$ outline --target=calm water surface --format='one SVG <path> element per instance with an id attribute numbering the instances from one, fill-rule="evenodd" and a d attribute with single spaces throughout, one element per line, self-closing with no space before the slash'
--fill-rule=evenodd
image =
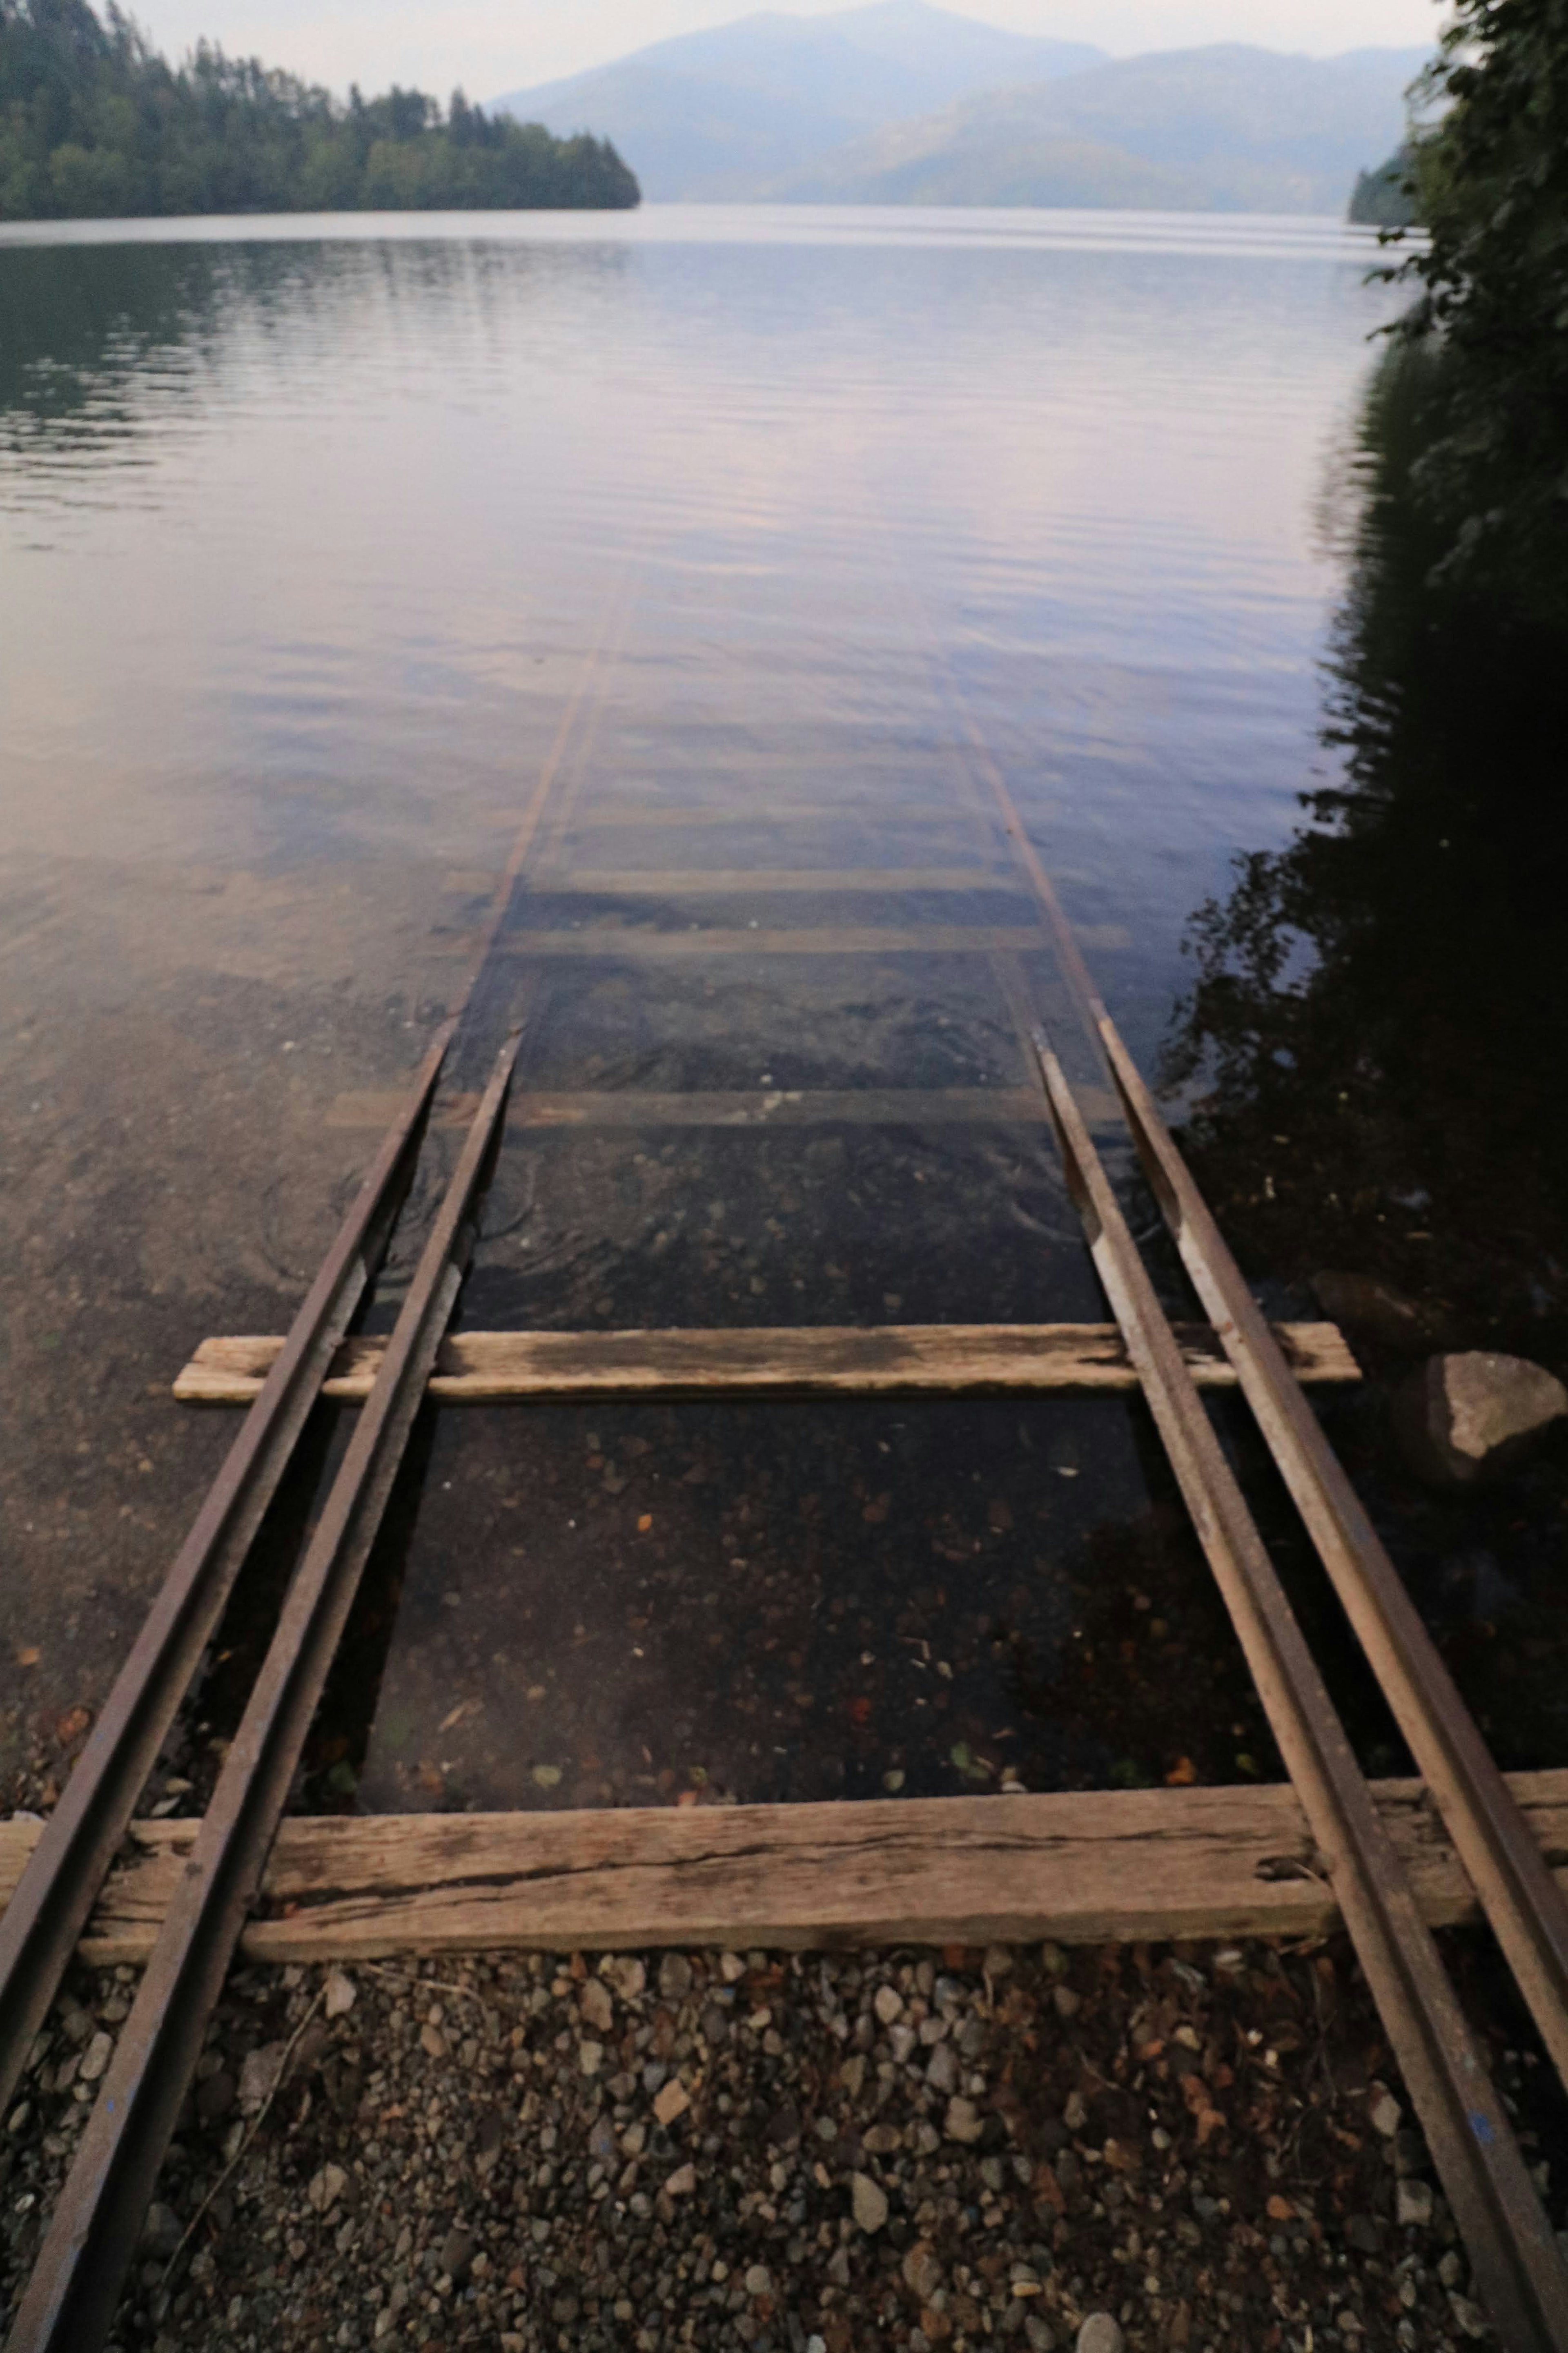
<path id="1" fill-rule="evenodd" d="M 1365 286 L 1369 243 L 1329 222 L 653 207 L 624 217 L 196 224 L 0 233 L 0 1137 L 6 1301 L 0 1478 L 14 1646 L 0 1663 L 8 1765 L 60 1748 L 67 1710 L 95 1704 L 235 1426 L 170 1404 L 171 1377 L 207 1333 L 283 1330 L 430 1024 L 459 994 L 480 923 L 541 784 L 544 811 L 467 1028 L 455 1083 L 470 1086 L 534 972 L 544 977 L 465 1322 L 476 1328 L 1100 1318 L 1103 1312 L 1028 1086 L 1021 1024 L 1067 1016 L 1037 908 L 997 823 L 1001 784 L 1054 876 L 1113 1012 L 1151 1062 L 1187 980 L 1181 934 L 1237 849 L 1279 846 L 1337 759 L 1321 748 L 1321 655 L 1344 575 L 1332 486 L 1388 292 Z M 380 1806 L 598 1802 L 682 1789 L 755 1798 L 1079 1781 L 1274 1769 L 1255 1705 L 1133 1409 L 1070 1400 L 1027 1407 L 471 1410 L 423 1431 L 314 1765 Z"/>

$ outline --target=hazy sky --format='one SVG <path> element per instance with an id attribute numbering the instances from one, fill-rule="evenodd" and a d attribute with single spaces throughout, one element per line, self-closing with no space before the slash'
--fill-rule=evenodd
<path id="1" fill-rule="evenodd" d="M 316 0 L 132 0 L 132 10 L 162 47 L 178 55 L 203 35 L 342 89 L 355 79 L 371 90 L 397 79 L 444 93 L 458 82 L 474 100 L 564 75 L 667 37 L 731 20 L 751 12 L 746 0 L 340 0 L 326 9 Z M 1444 14 L 1436 0 L 989 0 L 962 12 L 1023 32 L 1092 40 L 1117 54 L 1229 39 L 1322 55 L 1353 46 L 1416 44 L 1431 38 Z M 844 0 L 790 0 L 791 14 L 835 13 Z"/>

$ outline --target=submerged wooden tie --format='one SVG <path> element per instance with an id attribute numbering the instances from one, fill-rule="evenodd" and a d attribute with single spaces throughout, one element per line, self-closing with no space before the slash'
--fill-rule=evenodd
<path id="1" fill-rule="evenodd" d="M 451 1403 L 526 1402 L 607 1396 L 662 1399 L 705 1396 L 967 1395 L 1136 1390 L 1139 1378 L 1115 1324 L 1021 1324 L 633 1331 L 597 1333 L 481 1332 L 453 1335 L 444 1341 L 428 1389 L 433 1398 Z M 245 1403 L 256 1394 L 282 1343 L 275 1336 L 237 1336 L 205 1339 L 174 1381 L 174 1396 L 186 1403 Z M 1337 1326 L 1321 1323 L 1277 1326 L 1276 1338 L 1298 1380 L 1313 1383 L 1354 1383 L 1361 1370 Z M 329 1398 L 357 1403 L 369 1394 L 386 1344 L 378 1336 L 348 1340 L 337 1352 L 322 1391 Z M 1237 1377 L 1214 1331 L 1187 1324 L 1177 1335 L 1188 1369 L 1200 1387 L 1234 1387 Z"/>

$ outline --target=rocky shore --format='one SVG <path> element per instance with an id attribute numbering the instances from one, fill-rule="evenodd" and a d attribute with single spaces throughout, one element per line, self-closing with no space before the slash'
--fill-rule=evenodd
<path id="1" fill-rule="evenodd" d="M 1458 2349 L 1488 2336 L 1457 2235 L 1345 1944 L 870 1953 L 454 1957 L 237 1972 L 226 1990 L 172 2150 L 115 2337 L 124 2353 L 377 2347 L 556 2353 L 744 2347 L 752 2353 L 844 2353 L 870 2346 L 958 2353 L 999 2339 L 1027 2352 L 1323 2353 L 1323 2348 Z M 131 1970 L 83 1973 L 56 2011 L 0 2143 L 6 2304 L 13 2298 L 134 1989 Z M 1523 2096 L 1530 2060 L 1499 2052 L 1499 2084 Z"/>

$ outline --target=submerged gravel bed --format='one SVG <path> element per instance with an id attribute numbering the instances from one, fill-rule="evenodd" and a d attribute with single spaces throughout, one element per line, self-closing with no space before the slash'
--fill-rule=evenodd
<path id="1" fill-rule="evenodd" d="M 1346 1945 L 1337 1940 L 1282 1950 L 1269 1945 L 883 1953 L 451 1957 L 318 1968 L 243 1968 L 231 1978 L 164 2171 L 115 2343 L 129 2348 L 492 2348 L 492 2353 L 661 2353 L 682 2346 L 827 2353 L 870 2346 L 956 2352 L 999 2338 L 1029 2353 L 1237 2348 L 1250 2353 L 1460 2348 L 1488 2336 L 1455 2231 Z M 0 2143 L 6 2312 L 134 1991 L 133 1971 L 83 1972 L 53 2016 Z M 1531 2063 L 1510 2052 L 1498 2062 L 1503 2089 Z"/>

